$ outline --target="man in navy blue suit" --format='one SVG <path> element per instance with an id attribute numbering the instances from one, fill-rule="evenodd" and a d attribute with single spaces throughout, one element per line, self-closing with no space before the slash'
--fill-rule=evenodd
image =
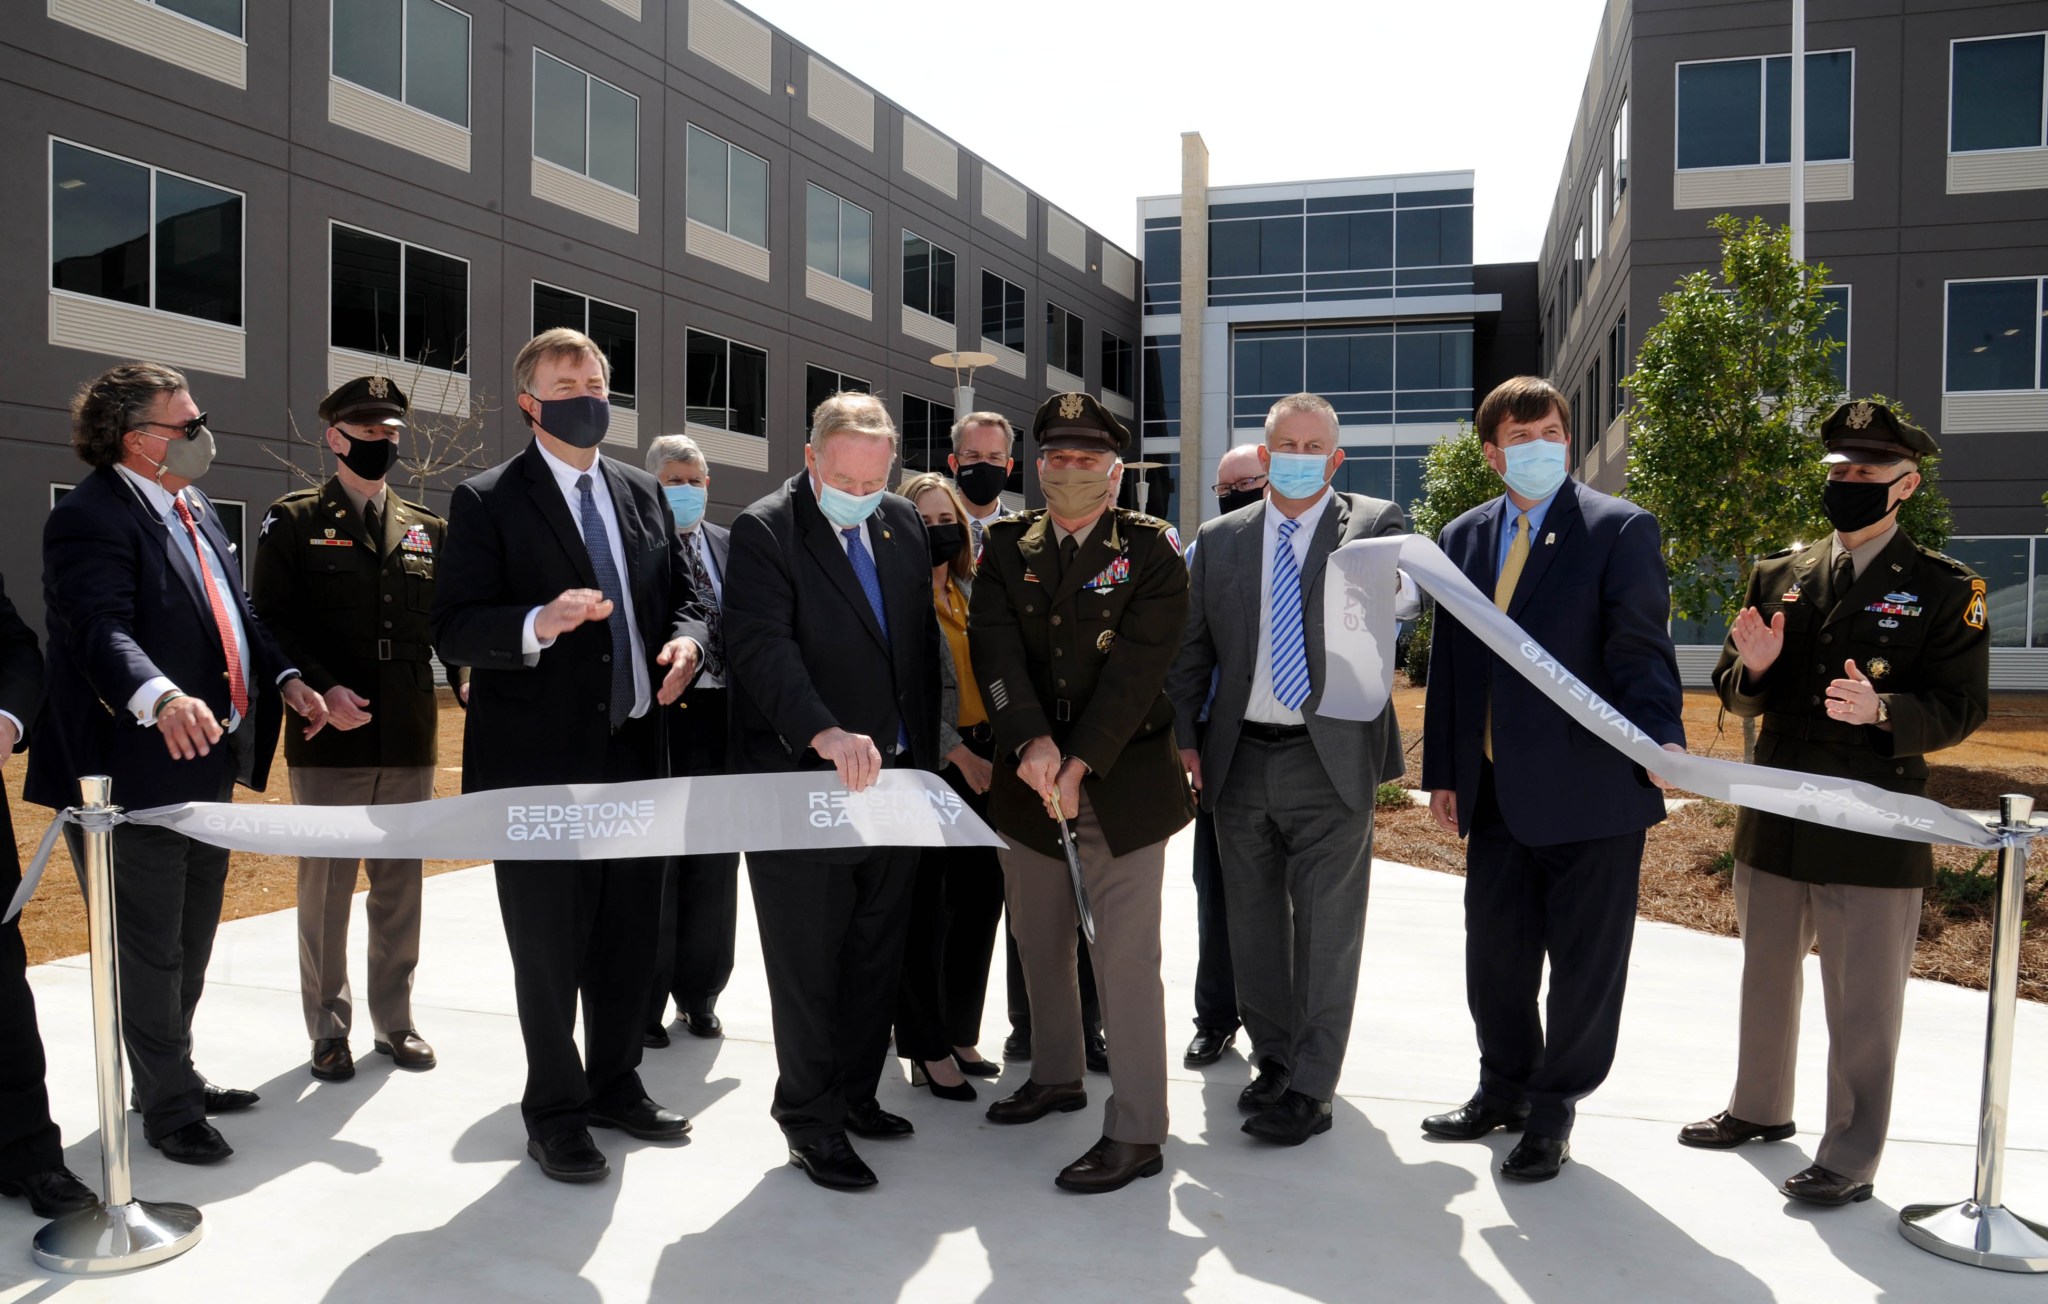
<path id="1" fill-rule="evenodd" d="M 1480 1048 L 1479 1088 L 1463 1107 L 1424 1119 L 1424 1131 L 1443 1138 L 1473 1140 L 1499 1128 L 1525 1131 L 1500 1170 L 1510 1179 L 1552 1179 L 1567 1159 L 1576 1103 L 1603 1082 L 1615 1054 L 1646 829 L 1665 817 L 1660 782 L 1570 718 L 1447 613 L 1440 611 L 1433 640 L 1425 712 L 1422 780 L 1438 825 L 1467 840 L 1467 994 Z M 1569 405 L 1548 381 L 1520 376 L 1497 387 L 1479 407 L 1476 423 L 1489 465 L 1505 480 L 1508 492 L 1445 525 L 1438 543 L 1456 566 L 1561 664 L 1667 750 L 1684 751 L 1681 688 L 1667 625 L 1669 592 L 1657 521 L 1647 512 L 1568 477 Z M 1545 958 L 1551 964 L 1547 1010 L 1538 1013 Z"/>
<path id="2" fill-rule="evenodd" d="M 212 463 L 215 441 L 180 372 L 155 363 L 130 363 L 113 368 L 83 386 L 72 403 L 74 452 L 94 469 L 51 510 L 44 528 L 44 586 L 48 635 L 47 713 L 25 777 L 25 799 L 57 809 L 79 802 L 78 776 L 110 775 L 114 801 L 130 809 L 231 798 L 235 782 L 263 789 L 286 705 L 305 718 L 307 738 L 326 724 L 326 705 L 289 664 L 248 603 L 237 558 L 210 500 L 193 485 Z M 255 1104 L 255 1093 L 210 1085 L 192 1066 L 192 1024 L 220 914 L 230 853 L 166 829 L 123 823 L 113 834 L 123 1032 L 147 1142 L 178 1162 L 211 1163 L 233 1152 L 205 1116 Z M 83 865 L 78 829 L 66 827 L 72 858 Z"/>

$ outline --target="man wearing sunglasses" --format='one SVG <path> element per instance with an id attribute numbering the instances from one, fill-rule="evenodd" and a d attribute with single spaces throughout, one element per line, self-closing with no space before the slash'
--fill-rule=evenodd
<path id="1" fill-rule="evenodd" d="M 326 724 L 326 705 L 291 667 L 244 597 L 241 568 L 211 501 L 193 485 L 213 461 L 214 439 L 180 372 L 155 363 L 130 363 L 113 368 L 83 386 L 72 402 L 72 449 L 93 470 L 51 510 L 44 528 L 44 583 L 48 640 L 47 714 L 26 776 L 25 799 L 57 809 L 78 804 L 80 775 L 110 775 L 113 800 L 130 809 L 231 798 L 235 782 L 263 789 L 287 705 L 303 719 L 307 738 Z M 123 823 L 113 831 L 123 1032 L 147 1141 L 175 1162 L 211 1164 L 233 1153 L 206 1115 L 247 1108 L 257 1095 L 209 1084 L 192 1065 L 192 1023 L 220 913 L 230 853 L 163 828 Z M 66 826 L 73 862 L 84 863 L 78 829 Z"/>

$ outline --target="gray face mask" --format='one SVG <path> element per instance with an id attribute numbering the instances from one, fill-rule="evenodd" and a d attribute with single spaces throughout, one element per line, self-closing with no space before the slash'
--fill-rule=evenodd
<path id="1" fill-rule="evenodd" d="M 201 426 L 192 438 L 171 437 L 167 442 L 162 461 L 156 463 L 159 481 L 166 474 L 194 482 L 207 472 L 216 454 L 216 444 L 209 428 Z"/>

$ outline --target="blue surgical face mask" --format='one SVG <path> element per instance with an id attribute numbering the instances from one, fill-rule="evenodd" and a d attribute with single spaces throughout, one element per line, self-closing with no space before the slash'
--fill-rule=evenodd
<path id="1" fill-rule="evenodd" d="M 1502 477 L 1510 489 L 1525 498 L 1539 500 L 1547 498 L 1561 486 L 1568 474 L 1568 454 L 1565 444 L 1537 439 L 1504 448 L 1505 470 Z"/>
<path id="2" fill-rule="evenodd" d="M 886 491 L 879 490 L 867 495 L 854 495 L 838 489 L 820 480 L 819 485 L 819 506 L 826 518 L 840 529 L 852 528 L 861 524 L 875 511 Z"/>
<path id="3" fill-rule="evenodd" d="M 1328 454 L 1269 453 L 1268 485 L 1278 494 L 1289 499 L 1303 499 L 1315 497 L 1327 483 Z"/>
<path id="4" fill-rule="evenodd" d="M 708 493 L 704 487 L 690 484 L 664 486 L 664 491 L 672 510 L 678 528 L 686 530 L 696 526 L 702 518 L 706 508 Z"/>
<path id="5" fill-rule="evenodd" d="M 607 399 L 588 395 L 560 399 L 537 399 L 541 411 L 537 423 L 548 434 L 574 447 L 581 449 L 593 448 L 603 440 L 608 430 L 611 407 Z"/>

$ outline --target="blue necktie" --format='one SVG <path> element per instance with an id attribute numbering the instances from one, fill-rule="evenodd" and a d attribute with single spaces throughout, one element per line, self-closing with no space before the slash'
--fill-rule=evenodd
<path id="1" fill-rule="evenodd" d="M 1304 641 L 1300 575 L 1291 542 L 1299 522 L 1285 518 L 1279 523 L 1278 542 L 1273 561 L 1271 585 L 1271 669 L 1274 695 L 1282 706 L 1298 711 L 1310 693 L 1310 676 Z"/>
<path id="2" fill-rule="evenodd" d="M 581 531 L 600 590 L 614 606 L 607 623 L 611 641 L 611 687 L 610 722 L 615 728 L 627 719 L 636 703 L 630 641 L 624 590 L 613 559 L 608 532 L 594 500 L 591 474 L 579 475 L 576 484 L 580 497 Z"/>
<path id="3" fill-rule="evenodd" d="M 857 579 L 882 632 L 885 642 L 890 634 L 879 577 L 874 561 L 862 541 L 860 529 L 857 525 L 840 531 L 846 542 L 847 554 Z M 899 718 L 898 751 L 907 755 L 908 749 L 907 726 Z"/>

